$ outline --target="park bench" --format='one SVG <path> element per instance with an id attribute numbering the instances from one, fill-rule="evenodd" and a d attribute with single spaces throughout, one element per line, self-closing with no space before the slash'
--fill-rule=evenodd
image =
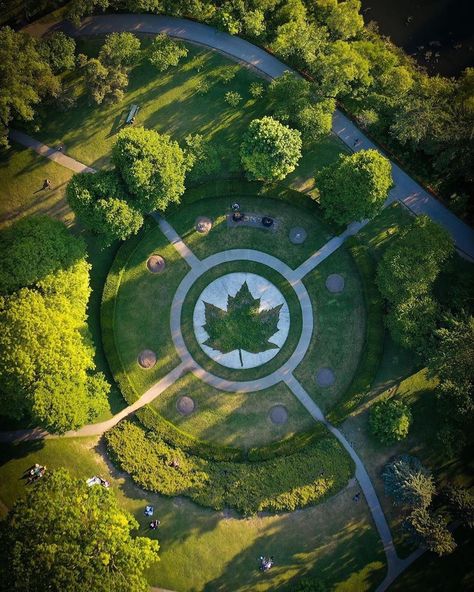
<path id="1" fill-rule="evenodd" d="M 126 124 L 130 124 L 134 123 L 135 117 L 138 112 L 139 108 L 140 107 L 136 104 L 133 104 L 130 109 L 129 113 L 126 120 Z"/>

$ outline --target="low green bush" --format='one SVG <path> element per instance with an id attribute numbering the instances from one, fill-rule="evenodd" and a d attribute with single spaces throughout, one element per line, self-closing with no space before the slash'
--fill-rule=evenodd
<path id="1" fill-rule="evenodd" d="M 405 438 L 408 434 L 412 416 L 408 407 L 402 400 L 390 400 L 380 401 L 371 408 L 370 417 L 370 428 L 375 437 L 382 443 L 388 445 Z"/>
<path id="2" fill-rule="evenodd" d="M 251 515 L 259 511 L 290 511 L 323 501 L 346 485 L 353 472 L 353 463 L 334 437 L 324 438 L 306 447 L 303 452 L 297 452 L 291 455 L 261 462 L 217 462 L 191 455 L 165 442 L 158 433 L 151 431 L 147 433 L 143 428 L 129 421 L 124 421 L 106 434 L 107 446 L 112 459 L 124 470 L 128 472 L 138 485 L 147 490 L 170 496 L 183 495 L 204 506 L 219 510 L 230 507 L 245 515 Z"/>
<path id="3" fill-rule="evenodd" d="M 336 406 L 328 413 L 328 419 L 335 424 L 339 424 L 346 419 L 348 415 L 358 407 L 369 390 L 374 380 L 383 354 L 384 340 L 384 305 L 382 297 L 375 283 L 375 262 L 369 252 L 369 248 L 361 243 L 353 236 L 346 243 L 352 256 L 362 280 L 366 313 L 366 333 L 364 345 L 357 370 L 347 390 Z"/>

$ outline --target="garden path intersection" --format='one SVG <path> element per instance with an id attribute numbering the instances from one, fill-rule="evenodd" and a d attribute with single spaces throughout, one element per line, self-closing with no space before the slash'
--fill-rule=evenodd
<path id="1" fill-rule="evenodd" d="M 173 341 L 181 359 L 181 363 L 149 389 L 134 403 L 104 422 L 87 425 L 76 431 L 67 432 L 61 436 L 51 434 L 41 429 L 0 432 L 0 441 L 7 442 L 31 441 L 46 438 L 93 436 L 105 433 L 125 418 L 151 402 L 172 385 L 185 373 L 190 372 L 210 386 L 228 392 L 255 392 L 283 382 L 316 421 L 323 423 L 342 445 L 355 463 L 355 475 L 363 492 L 376 527 L 382 542 L 387 562 L 387 575 L 376 591 L 383 592 L 397 576 L 422 554 L 423 550 L 419 549 L 403 560 L 398 558 L 389 527 L 374 488 L 362 461 L 341 431 L 329 423 L 320 409 L 293 374 L 306 353 L 313 333 L 313 315 L 312 304 L 302 279 L 365 224 L 355 224 L 339 236 L 332 239 L 294 270 L 281 260 L 266 253 L 250 249 L 234 249 L 216 253 L 202 260 L 198 259 L 170 224 L 159 213 L 152 213 L 153 217 L 168 240 L 191 268 L 176 290 L 170 312 L 170 326 Z M 182 306 L 188 292 L 196 280 L 212 267 L 231 261 L 251 261 L 267 266 L 280 273 L 293 288 L 301 305 L 303 322 L 300 338 L 291 356 L 279 369 L 260 379 L 248 381 L 236 381 L 224 379 L 201 367 L 193 358 L 184 341 L 181 330 L 181 318 Z"/>
<path id="2" fill-rule="evenodd" d="M 341 246 L 348 237 L 357 233 L 368 221 L 354 222 L 340 235 L 333 238 L 296 268 L 292 269 L 279 259 L 259 251 L 248 249 L 236 249 L 220 252 L 200 261 L 166 220 L 157 214 L 153 214 L 163 234 L 189 266 L 189 270 L 176 291 L 170 311 L 170 325 L 173 341 L 181 359 L 179 364 L 141 396 L 137 401 L 106 421 L 85 426 L 79 430 L 56 436 L 39 429 L 0 433 L 0 441 L 11 442 L 47 438 L 101 435 L 125 418 L 156 398 L 186 373 L 191 372 L 206 383 L 220 390 L 231 392 L 252 392 L 283 382 L 316 421 L 323 423 L 342 445 L 355 463 L 355 475 L 363 492 L 384 548 L 387 561 L 387 575 L 376 591 L 383 592 L 424 550 L 419 549 L 403 560 L 397 557 L 390 530 L 374 488 L 363 463 L 342 432 L 327 421 L 322 412 L 294 375 L 294 371 L 303 358 L 309 346 L 313 330 L 313 314 L 311 302 L 302 279 Z M 184 299 L 194 282 L 212 267 L 230 261 L 251 261 L 270 267 L 282 275 L 295 292 L 302 310 L 302 328 L 300 338 L 292 354 L 279 369 L 260 379 L 251 381 L 235 381 L 223 379 L 205 369 L 195 361 L 186 346 L 181 331 L 181 315 Z M 102 35 L 114 32 L 156 33 L 165 32 L 171 36 L 212 48 L 271 79 L 279 76 L 290 68 L 266 52 L 243 40 L 198 23 L 164 16 L 148 15 L 108 15 L 86 18 L 77 30 L 66 23 L 48 24 L 35 24 L 25 30 L 36 36 L 41 36 L 52 29 L 62 29 L 74 36 Z M 469 259 L 474 259 L 474 232 L 396 165 L 392 162 L 394 184 L 385 205 L 399 200 L 415 214 L 426 214 L 446 228 L 453 238 L 459 251 Z M 95 172 L 95 170 L 20 132 L 13 130 L 9 133 L 13 140 L 75 172 Z M 333 132 L 353 150 L 377 148 L 342 112 L 336 111 L 333 121 Z"/>

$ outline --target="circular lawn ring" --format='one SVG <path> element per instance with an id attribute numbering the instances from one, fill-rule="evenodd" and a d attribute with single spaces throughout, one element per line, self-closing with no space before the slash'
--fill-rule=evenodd
<path id="1" fill-rule="evenodd" d="M 333 371 L 331 368 L 325 367 L 326 368 L 321 368 L 317 371 L 316 376 L 316 381 L 319 387 L 328 387 L 333 385 L 335 381 L 335 376 Z"/>
<path id="2" fill-rule="evenodd" d="M 176 407 L 179 413 L 183 415 L 190 415 L 195 409 L 195 402 L 191 397 L 187 396 L 181 396 L 176 403 Z"/>
<path id="3" fill-rule="evenodd" d="M 141 367 L 145 369 L 149 369 L 153 367 L 156 363 L 157 359 L 155 352 L 148 349 L 144 349 L 138 356 L 138 362 Z"/>
<path id="4" fill-rule="evenodd" d="M 282 425 L 288 422 L 288 412 L 286 407 L 282 405 L 277 404 L 272 407 L 269 412 L 269 417 L 272 423 L 278 425 Z"/>
<path id="5" fill-rule="evenodd" d="M 306 240 L 307 234 L 307 233 L 304 228 L 300 227 L 294 227 L 290 229 L 289 236 L 290 242 L 293 244 L 301 244 Z"/>
<path id="6" fill-rule="evenodd" d="M 340 293 L 344 290 L 345 284 L 344 277 L 339 274 L 332 274 L 327 277 L 325 285 L 328 291 L 332 293 Z"/>
<path id="7" fill-rule="evenodd" d="M 165 261 L 162 256 L 155 254 L 148 258 L 147 263 L 147 267 L 150 272 L 156 274 L 160 273 L 164 270 L 165 266 Z"/>
<path id="8" fill-rule="evenodd" d="M 211 230 L 212 226 L 212 222 L 210 218 L 204 216 L 200 216 L 196 219 L 195 224 L 195 230 L 200 233 L 202 234 L 206 234 Z"/>

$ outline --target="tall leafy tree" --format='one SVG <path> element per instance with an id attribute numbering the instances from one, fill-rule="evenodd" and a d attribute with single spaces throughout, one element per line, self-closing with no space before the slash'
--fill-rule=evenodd
<path id="1" fill-rule="evenodd" d="M 25 497 L 18 500 L 6 518 L 0 522 L 0 590 L 7 591 L 28 592 L 32 590 L 39 592 L 87 592 L 91 590 L 99 592 L 147 592 L 149 588 L 143 571 L 158 559 L 159 544 L 147 537 L 132 537 L 132 532 L 139 527 L 132 515 L 121 509 L 113 492 L 100 486 L 88 487 L 85 481 L 74 478 L 64 469 L 60 469 L 44 477 L 30 489 Z"/>
<path id="2" fill-rule="evenodd" d="M 361 4 L 360 0 L 347 0 L 343 1 L 333 0 L 316 0 L 314 4 L 315 15 L 319 22 L 327 26 L 333 39 L 349 39 L 355 37 L 362 31 L 364 24 L 362 15 L 360 14 Z"/>
<path id="3" fill-rule="evenodd" d="M 163 33 L 156 36 L 151 45 L 149 52 L 149 62 L 160 71 L 166 71 L 169 67 L 177 65 L 181 59 L 187 56 L 188 52 L 187 48 L 181 43 L 172 39 L 167 35 Z"/>
<path id="4" fill-rule="evenodd" d="M 326 216 L 330 219 L 340 224 L 346 224 L 356 220 L 374 217 L 383 205 L 392 184 L 391 167 L 390 162 L 376 150 L 365 150 L 349 155 L 341 155 L 338 161 L 322 170 L 317 179 L 317 183 L 320 193 L 320 202 Z"/>
<path id="5" fill-rule="evenodd" d="M 383 468 L 382 477 L 384 484 L 385 492 L 393 498 L 395 504 L 408 506 L 425 508 L 429 506 L 435 493 L 435 487 L 434 482 L 430 474 L 423 466 L 418 458 L 405 454 L 396 457 Z"/>
<path id="6" fill-rule="evenodd" d="M 105 41 L 99 53 L 99 60 L 106 66 L 112 68 L 120 68 L 133 66 L 137 62 L 140 52 L 140 41 L 133 33 L 125 32 L 120 33 L 113 33 L 106 36 Z"/>
<path id="7" fill-rule="evenodd" d="M 457 546 L 451 533 L 447 527 L 447 519 L 445 516 L 432 514 L 426 507 L 419 507 L 412 511 L 406 520 L 405 524 L 407 528 L 412 534 L 416 541 L 428 550 L 435 553 L 439 556 L 447 555 L 453 552 Z"/>
<path id="8" fill-rule="evenodd" d="M 37 40 L 22 32 L 16 32 L 8 27 L 2 27 L 0 33 L 0 144 L 7 145 L 8 128 L 12 119 L 16 118 L 25 121 L 31 121 L 35 114 L 35 107 L 45 96 L 57 96 L 60 89 L 60 84 L 58 80 L 53 74 L 50 66 L 39 50 Z"/>
<path id="9" fill-rule="evenodd" d="M 68 70 L 72 70 L 75 65 L 75 54 L 76 44 L 74 39 L 66 35 L 62 31 L 57 31 L 52 34 L 41 41 L 40 48 L 40 52 L 45 59 L 50 65 L 51 68 L 54 73 L 59 73 Z"/>
<path id="10" fill-rule="evenodd" d="M 461 521 L 466 526 L 470 528 L 474 528 L 474 495 L 468 490 L 462 487 L 452 485 L 448 485 L 443 491 L 443 496 L 448 503 L 450 512 L 453 514 L 454 518 Z"/>
<path id="11" fill-rule="evenodd" d="M 139 210 L 143 212 L 147 212 L 157 209 L 164 211 L 171 203 L 178 203 L 185 189 L 184 185 L 187 163 L 185 156 L 178 144 L 167 135 L 161 134 L 153 130 L 147 130 L 141 127 L 133 127 L 120 131 L 113 149 L 113 159 L 116 167 Z"/>
<path id="12" fill-rule="evenodd" d="M 451 255 L 454 249 L 452 239 L 444 229 L 426 216 L 417 216 L 401 233 L 399 237 L 387 248 L 378 266 L 377 273 L 377 284 L 383 296 L 391 303 L 396 303 L 428 293 L 440 271 L 442 265 Z"/>
<path id="13" fill-rule="evenodd" d="M 244 135 L 240 150 L 241 161 L 244 169 L 249 179 L 278 180 L 284 179 L 288 174 L 294 170 L 301 156 L 302 141 L 300 132 L 282 124 L 271 117 L 265 117 L 261 119 L 256 119 L 251 122 L 247 131 Z"/>
<path id="14" fill-rule="evenodd" d="M 401 440 L 407 436 L 411 420 L 411 414 L 409 408 L 400 400 L 393 400 L 393 399 L 375 404 L 371 409 L 370 418 L 370 427 L 375 436 L 384 444 L 389 444 Z"/>
<path id="15" fill-rule="evenodd" d="M 12 269 L 13 277 L 7 284 L 7 292 L 16 291 L 0 297 L 0 396 L 3 414 L 14 418 L 31 417 L 42 426 L 57 432 L 75 429 L 90 421 L 106 408 L 109 386 L 102 374 L 95 372 L 94 355 L 91 338 L 86 323 L 86 308 L 90 293 L 89 280 L 89 266 L 85 259 L 85 247 L 82 241 L 66 233 L 63 224 L 52 220 L 31 218 L 8 229 L 2 239 L 6 254 L 18 251 L 17 256 L 31 257 L 28 261 L 33 271 Z M 38 253 L 38 269 L 34 269 L 35 253 Z M 17 236 L 15 230 L 17 226 L 20 231 Z M 35 224 L 40 227 L 36 232 Z"/>
<path id="16" fill-rule="evenodd" d="M 430 349 L 432 335 L 436 328 L 440 313 L 438 304 L 430 294 L 423 294 L 418 296 L 411 296 L 404 300 L 394 303 L 390 308 L 386 318 L 386 323 L 394 340 L 403 347 L 417 352 L 423 357 Z"/>

